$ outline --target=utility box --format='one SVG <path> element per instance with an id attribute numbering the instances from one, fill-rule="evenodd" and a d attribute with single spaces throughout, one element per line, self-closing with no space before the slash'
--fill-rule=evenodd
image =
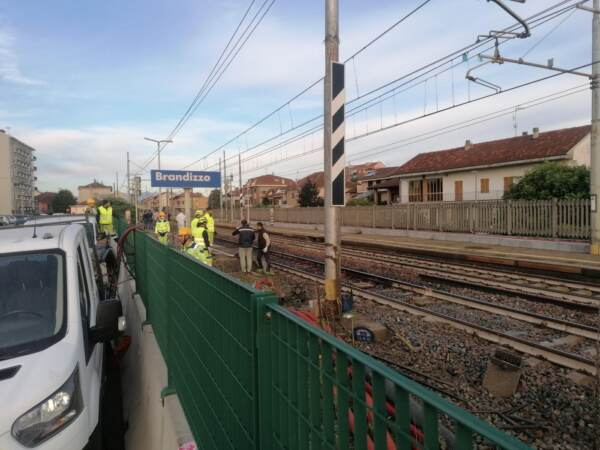
<path id="1" fill-rule="evenodd" d="M 495 396 L 502 397 L 512 396 L 517 390 L 520 378 L 522 367 L 522 358 L 518 355 L 504 350 L 498 349 L 490 359 L 483 381 L 483 387 Z"/>

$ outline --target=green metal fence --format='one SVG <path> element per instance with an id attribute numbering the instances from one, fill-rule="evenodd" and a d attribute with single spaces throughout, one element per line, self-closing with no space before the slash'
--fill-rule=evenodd
<path id="1" fill-rule="evenodd" d="M 303 320 L 277 304 L 275 295 L 260 292 L 212 268 L 203 265 L 172 248 L 162 245 L 145 233 L 137 232 L 130 238 L 135 245 L 137 292 L 141 295 L 169 371 L 169 387 L 164 393 L 177 393 L 199 448 L 203 450 L 242 449 L 258 450 L 327 449 L 428 449 L 449 448 L 464 449 L 481 448 L 528 449 L 526 445 L 494 428 L 421 386 Z"/>

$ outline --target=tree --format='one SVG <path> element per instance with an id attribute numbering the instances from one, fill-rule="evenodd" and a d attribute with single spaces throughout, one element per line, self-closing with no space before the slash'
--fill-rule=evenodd
<path id="1" fill-rule="evenodd" d="M 302 186 L 299 192 L 299 197 L 298 202 L 301 207 L 306 207 L 323 206 L 323 199 L 319 197 L 319 191 L 315 183 L 314 183 L 309 180 Z"/>
<path id="2" fill-rule="evenodd" d="M 563 199 L 567 199 L 588 198 L 590 194 L 590 172 L 588 168 L 584 166 L 570 166 L 553 162 L 545 162 L 531 170 L 505 193 L 503 198 L 507 200 L 546 200 L 554 198 Z"/>
<path id="3" fill-rule="evenodd" d="M 221 193 L 219 189 L 213 189 L 210 193 L 208 199 L 208 206 L 213 209 L 219 209 L 221 205 L 220 203 L 221 199 Z"/>
<path id="4" fill-rule="evenodd" d="M 52 201 L 52 211 L 55 213 L 65 213 L 70 206 L 76 204 L 76 200 L 73 194 L 69 190 L 65 189 L 61 189 L 54 197 Z"/>

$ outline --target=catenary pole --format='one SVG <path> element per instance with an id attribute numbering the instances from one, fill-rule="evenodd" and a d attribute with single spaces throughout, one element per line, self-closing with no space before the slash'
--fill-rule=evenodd
<path id="1" fill-rule="evenodd" d="M 591 133 L 591 187 L 592 201 L 591 224 L 591 239 L 592 237 L 591 253 L 595 255 L 600 255 L 600 213 L 598 210 L 598 198 L 600 195 L 600 84 L 600 63 L 596 63 L 600 60 L 600 12 L 600 0 L 594 0 L 593 5 L 593 19 L 592 32 L 593 36 L 592 43 L 592 63 L 592 79 L 591 84 L 592 106 Z"/>
<path id="2" fill-rule="evenodd" d="M 226 155 L 224 150 L 223 152 L 223 175 L 224 197 L 224 203 L 223 201 L 225 212 L 225 219 L 227 220 L 228 216 L 227 207 L 227 197 L 228 191 L 227 178 L 227 174 Z"/>
<path id="3" fill-rule="evenodd" d="M 131 192 L 130 173 L 130 165 L 129 152 L 127 152 L 127 200 L 130 204 L 131 202 Z"/>
<path id="4" fill-rule="evenodd" d="M 243 218 L 242 195 L 243 190 L 242 183 L 242 173 L 241 156 L 241 152 L 239 152 L 238 155 L 238 161 L 239 181 L 239 190 L 240 198 L 239 196 L 240 214 L 240 218 L 239 216 L 240 222 Z"/>
<path id="5" fill-rule="evenodd" d="M 325 311 L 326 315 L 337 314 L 338 310 L 337 303 L 339 299 L 341 270 L 340 265 L 340 247 L 341 246 L 339 208 L 332 206 L 333 195 L 332 190 L 332 123 L 331 119 L 332 99 L 332 62 L 337 62 L 339 58 L 339 19 L 338 0 L 325 0 L 325 68 L 324 91 L 324 172 L 325 202 L 324 206 L 325 218 Z"/>
<path id="6" fill-rule="evenodd" d="M 220 176 L 219 197 L 219 204 L 221 219 L 223 219 L 223 181 L 222 162 L 222 158 L 219 158 L 219 172 Z"/>

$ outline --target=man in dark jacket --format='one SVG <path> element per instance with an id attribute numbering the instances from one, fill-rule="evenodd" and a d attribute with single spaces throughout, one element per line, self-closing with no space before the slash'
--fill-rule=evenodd
<path id="1" fill-rule="evenodd" d="M 262 222 L 257 222 L 257 230 L 256 232 L 258 244 L 258 252 L 257 259 L 259 266 L 263 269 L 265 273 L 271 273 L 271 267 L 269 255 L 269 250 L 271 243 L 270 238 Z"/>
<path id="2" fill-rule="evenodd" d="M 238 252 L 240 260 L 241 273 L 250 273 L 252 270 L 252 248 L 255 237 L 255 231 L 249 226 L 247 221 L 245 219 L 241 221 L 241 226 L 234 230 L 232 234 L 234 236 L 238 236 Z"/>

